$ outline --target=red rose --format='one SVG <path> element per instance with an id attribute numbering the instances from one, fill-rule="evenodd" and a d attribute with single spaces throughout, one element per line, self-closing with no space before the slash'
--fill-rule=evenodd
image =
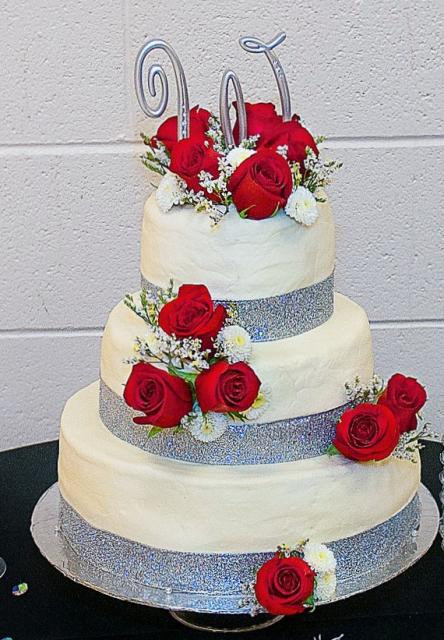
<path id="1" fill-rule="evenodd" d="M 391 410 L 384 406 L 367 403 L 362 403 L 356 407 L 345 411 L 336 427 L 336 434 L 333 444 L 343 455 L 351 459 L 359 461 L 381 460 L 387 458 L 397 446 L 399 439 L 399 428 L 395 417 Z"/>
<path id="2" fill-rule="evenodd" d="M 202 171 L 209 172 L 214 178 L 218 176 L 218 161 L 219 155 L 213 148 L 210 143 L 206 146 L 203 140 L 196 137 L 192 138 L 191 137 L 182 140 L 173 145 L 171 155 L 170 170 L 180 176 L 186 183 L 189 188 L 196 192 L 205 191 L 199 183 L 198 174 Z M 218 196 L 213 193 L 206 195 L 213 200 L 219 200 Z"/>
<path id="3" fill-rule="evenodd" d="M 259 103 L 253 104 L 249 103 L 245 103 L 246 114 L 247 118 L 247 137 L 255 135 L 259 135 L 260 137 L 257 143 L 257 147 L 267 144 L 271 137 L 275 135 L 276 131 L 282 122 L 282 118 L 276 113 L 275 106 L 271 103 Z M 233 131 L 234 140 L 239 144 L 239 124 L 237 118 Z M 235 101 L 234 105 L 237 111 L 237 105 Z"/>
<path id="4" fill-rule="evenodd" d="M 276 556 L 265 563 L 258 571 L 255 586 L 255 591 L 258 602 L 272 615 L 288 615 L 301 613 L 305 610 L 303 603 L 314 593 L 315 574 L 309 565 L 301 558 L 292 556 L 288 558 L 281 558 Z"/>
<path id="5" fill-rule="evenodd" d="M 210 411 L 225 413 L 226 412 L 241 412 L 250 408 L 257 397 L 261 382 L 249 365 L 243 362 L 230 364 L 225 361 L 220 361 L 198 375 L 195 383 L 197 399 L 203 413 Z"/>
<path id="6" fill-rule="evenodd" d="M 297 120 L 297 116 L 293 116 L 293 120 L 286 122 L 282 122 L 276 129 L 274 133 L 267 142 L 267 146 L 274 148 L 278 146 L 287 145 L 288 149 L 287 154 L 288 161 L 293 162 L 299 162 L 301 173 L 304 173 L 304 161 L 307 155 L 306 148 L 310 147 L 318 156 L 319 152 L 316 143 L 310 132 L 301 125 Z"/>
<path id="7" fill-rule="evenodd" d="M 378 403 L 389 407 L 394 414 L 398 422 L 399 428 L 401 433 L 415 429 L 417 425 L 417 419 L 416 415 L 426 402 L 427 398 L 426 392 L 423 386 L 414 378 L 405 376 L 399 373 L 392 376 L 388 382 L 387 387 L 378 400 Z"/>
<path id="8" fill-rule="evenodd" d="M 143 412 L 145 416 L 132 418 L 136 424 L 148 424 L 164 428 L 174 427 L 178 425 L 182 417 L 191 411 L 193 402 L 190 388 L 185 381 L 147 363 L 139 363 L 134 365 L 125 387 L 124 394 L 125 402 L 134 409 Z"/>
<path id="9" fill-rule="evenodd" d="M 204 140 L 208 127 L 210 112 L 205 109 L 195 106 L 190 111 L 190 137 L 197 139 Z M 160 126 L 153 140 L 162 142 L 167 148 L 171 152 L 174 145 L 177 141 L 177 116 L 173 116 L 164 121 Z"/>
<path id="10" fill-rule="evenodd" d="M 159 326 L 169 335 L 174 335 L 178 338 L 184 338 L 188 337 L 202 339 L 202 349 L 212 349 L 213 341 L 219 332 L 226 319 L 226 310 L 223 305 L 214 306 L 207 287 L 203 285 L 186 285 L 180 287 L 176 298 L 163 306 L 158 317 Z"/>
<path id="11" fill-rule="evenodd" d="M 233 201 L 238 211 L 244 211 L 247 218 L 259 220 L 270 217 L 280 208 L 284 207 L 292 190 L 292 175 L 287 161 L 280 155 L 271 150 L 261 149 L 241 163 L 229 179 L 228 188 L 232 195 Z"/>

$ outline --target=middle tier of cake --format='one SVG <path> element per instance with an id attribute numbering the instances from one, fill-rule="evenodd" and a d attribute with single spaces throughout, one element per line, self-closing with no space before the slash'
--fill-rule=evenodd
<path id="1" fill-rule="evenodd" d="M 269 398 L 267 406 L 257 422 L 261 424 L 317 414 L 342 406 L 347 402 L 344 385 L 359 376 L 363 383 L 367 383 L 373 375 L 373 361 L 370 329 L 366 314 L 360 306 L 341 294 L 335 294 L 334 312 L 328 321 L 308 332 L 289 338 L 267 342 L 254 342 L 250 364 L 259 377 Z M 121 302 L 111 312 L 103 334 L 101 356 L 101 378 L 106 388 L 116 396 L 122 398 L 124 386 L 130 374 L 131 365 L 126 361 L 134 355 L 133 347 L 136 337 L 143 337 L 146 332 L 145 322 Z"/>

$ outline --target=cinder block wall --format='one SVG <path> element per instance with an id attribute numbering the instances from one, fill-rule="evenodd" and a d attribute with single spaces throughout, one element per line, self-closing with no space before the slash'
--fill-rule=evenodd
<path id="1" fill-rule="evenodd" d="M 133 63 L 138 48 L 147 37 L 167 38 L 180 54 L 187 76 L 192 103 L 216 106 L 221 71 L 228 65 L 238 70 L 247 99 L 278 100 L 274 80 L 264 58 L 248 56 L 236 45 L 239 35 L 252 34 L 268 39 L 284 28 L 289 36 L 278 52 L 288 74 L 294 108 L 315 133 L 328 135 L 331 150 L 345 165 L 330 191 L 337 223 L 337 288 L 365 306 L 372 323 L 377 371 L 387 376 L 396 369 L 416 375 L 427 385 L 430 401 L 426 416 L 441 430 L 444 401 L 443 366 L 444 345 L 443 264 L 443 84 L 439 72 L 443 64 L 442 3 L 424 0 L 420 2 L 330 0 L 321 2 L 256 0 L 192 1 L 80 0 L 74 3 L 63 0 L 5 0 L 0 21 L 0 164 L 1 168 L 0 379 L 1 396 L 0 449 L 56 438 L 60 413 L 66 397 L 98 376 L 100 334 L 110 308 L 128 291 L 138 287 L 139 234 L 142 204 L 152 186 L 139 160 L 138 131 L 152 132 L 158 123 L 146 121 L 137 106 L 132 85 Z M 174 90 L 170 113 L 175 111 Z"/>

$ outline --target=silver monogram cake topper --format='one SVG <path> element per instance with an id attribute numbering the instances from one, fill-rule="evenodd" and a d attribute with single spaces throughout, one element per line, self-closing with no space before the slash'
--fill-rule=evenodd
<path id="1" fill-rule="evenodd" d="M 287 121 L 291 120 L 291 106 L 289 90 L 284 70 L 278 58 L 273 49 L 283 42 L 286 37 L 285 32 L 280 32 L 274 39 L 267 43 L 253 36 L 244 36 L 239 39 L 240 46 L 246 51 L 252 53 L 264 53 L 270 63 L 277 82 L 281 104 L 283 121 Z"/>
<path id="2" fill-rule="evenodd" d="M 234 141 L 229 112 L 229 101 L 228 94 L 230 82 L 233 84 L 237 103 L 237 109 L 239 132 L 239 142 L 245 139 L 247 135 L 247 123 L 245 105 L 241 85 L 237 74 L 231 70 L 226 70 L 223 74 L 220 87 L 219 102 L 221 126 L 226 142 L 227 146 L 234 146 Z"/>
<path id="3" fill-rule="evenodd" d="M 143 70 L 144 62 L 149 53 L 156 49 L 163 50 L 171 60 L 176 80 L 178 112 L 177 133 L 178 140 L 189 137 L 190 130 L 189 99 L 187 86 L 184 71 L 179 58 L 174 49 L 166 41 L 159 39 L 153 39 L 147 41 L 141 48 L 136 58 L 134 76 L 136 94 L 140 106 L 144 113 L 150 117 L 157 118 L 161 117 L 165 111 L 169 100 L 169 86 L 166 74 L 162 66 L 158 64 L 151 64 L 148 70 L 147 81 L 149 93 L 154 99 L 156 95 L 156 79 L 160 80 L 160 97 L 156 106 L 152 107 L 147 103 L 143 80 Z"/>
<path id="4" fill-rule="evenodd" d="M 145 90 L 143 69 L 146 57 L 154 50 L 159 49 L 164 51 L 171 61 L 175 75 L 177 92 L 177 136 L 179 140 L 190 137 L 190 129 L 189 95 L 183 68 L 177 53 L 168 43 L 161 39 L 150 39 L 142 46 L 136 58 L 134 75 L 135 89 L 138 101 L 143 112 L 150 117 L 157 118 L 161 117 L 167 108 L 169 97 L 169 83 L 163 67 L 158 64 L 151 64 L 148 69 L 147 78 L 148 91 L 152 98 L 157 97 L 156 81 L 160 81 L 160 95 L 157 105 L 151 107 L 148 103 Z M 283 68 L 273 49 L 283 42 L 286 37 L 285 33 L 281 31 L 274 39 L 267 43 L 253 36 L 245 36 L 240 38 L 239 43 L 244 50 L 251 53 L 265 53 L 274 73 L 277 82 L 281 104 L 283 121 L 291 121 L 291 105 L 288 85 Z M 234 138 L 229 113 L 229 87 L 232 82 L 236 96 L 239 133 L 239 142 L 247 137 L 247 122 L 245 106 L 241 85 L 238 77 L 233 70 L 225 70 L 221 82 L 219 100 L 221 125 L 228 146 L 234 146 Z"/>

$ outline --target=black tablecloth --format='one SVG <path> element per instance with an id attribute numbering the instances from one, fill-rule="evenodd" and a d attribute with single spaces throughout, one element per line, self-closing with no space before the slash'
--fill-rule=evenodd
<path id="1" fill-rule="evenodd" d="M 125 640 L 168 638 L 184 640 L 222 637 L 221 635 L 190 630 L 175 622 L 167 612 L 115 600 L 71 582 L 50 566 L 34 545 L 29 530 L 31 514 L 38 497 L 56 480 L 57 442 L 52 442 L 0 453 L 0 555 L 7 561 L 8 571 L 0 582 L 0 639 L 10 637 L 14 640 L 118 639 Z M 371 591 L 344 601 L 320 607 L 313 613 L 287 618 L 273 627 L 255 633 L 256 640 L 311 640 L 321 634 L 323 640 L 329 640 L 344 633 L 344 640 L 393 640 L 404 639 L 444 640 L 444 556 L 438 539 L 427 555 L 407 572 L 390 582 Z M 439 488 L 439 444 L 428 444 L 423 454 L 423 480 L 437 499 Z M 23 580 L 30 588 L 24 596 L 14 597 L 11 592 L 12 587 Z"/>

